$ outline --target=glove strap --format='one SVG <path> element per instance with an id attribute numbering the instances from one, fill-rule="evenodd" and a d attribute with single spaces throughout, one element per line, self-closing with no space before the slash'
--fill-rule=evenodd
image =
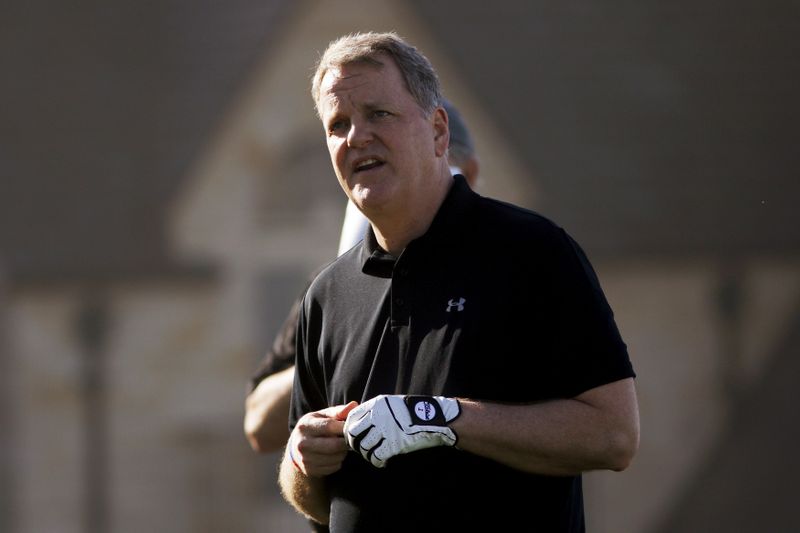
<path id="1" fill-rule="evenodd" d="M 447 422 L 442 407 L 436 398 L 432 396 L 414 395 L 404 396 L 404 401 L 408 410 L 411 420 L 411 426 L 421 425 L 430 426 L 447 426 Z"/>

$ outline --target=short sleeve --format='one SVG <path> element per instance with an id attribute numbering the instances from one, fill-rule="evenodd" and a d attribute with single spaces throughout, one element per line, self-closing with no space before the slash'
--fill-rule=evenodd
<path id="1" fill-rule="evenodd" d="M 273 342 L 272 346 L 260 363 L 256 371 L 250 380 L 250 391 L 256 388 L 261 381 L 267 377 L 292 366 L 295 362 L 295 348 L 297 333 L 297 324 L 302 298 L 298 298 L 293 304 L 287 317 Z"/>
<path id="2" fill-rule="evenodd" d="M 293 429 L 300 417 L 309 412 L 314 411 L 327 407 L 327 397 L 325 390 L 323 370 L 318 355 L 319 324 L 321 320 L 314 321 L 315 326 L 311 328 L 309 316 L 320 312 L 319 306 L 315 304 L 311 295 L 308 292 L 299 308 L 296 339 L 296 368 L 289 413 L 289 429 Z"/>
<path id="3" fill-rule="evenodd" d="M 548 262 L 548 279 L 550 307 L 550 330 L 554 336 L 553 343 L 554 379 L 560 386 L 563 397 L 573 397 L 592 388 L 630 377 L 635 377 L 626 346 L 621 337 L 612 312 L 593 268 L 581 247 L 563 230 L 558 228 Z"/>

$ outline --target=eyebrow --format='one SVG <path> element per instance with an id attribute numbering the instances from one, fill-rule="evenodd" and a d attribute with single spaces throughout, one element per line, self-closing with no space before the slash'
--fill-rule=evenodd
<path id="1" fill-rule="evenodd" d="M 394 113 L 395 107 L 383 102 L 368 102 L 363 104 L 363 108 L 368 111 L 372 111 L 380 109 L 383 110 L 392 110 Z"/>

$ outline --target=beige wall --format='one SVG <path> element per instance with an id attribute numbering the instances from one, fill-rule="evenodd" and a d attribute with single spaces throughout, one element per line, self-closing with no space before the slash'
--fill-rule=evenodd
<path id="1" fill-rule="evenodd" d="M 18 490 L 15 496 L 17 519 L 22 531 L 61 531 L 68 533 L 80 531 L 80 494 L 78 481 L 81 475 L 80 449 L 81 443 L 78 386 L 80 357 L 77 344 L 72 340 L 69 321 L 74 305 L 69 295 L 51 295 L 43 294 L 11 300 L 7 313 L 11 360 L 10 369 L 16 383 L 14 409 L 15 431 L 12 450 L 15 456 L 15 474 Z"/>
<path id="2" fill-rule="evenodd" d="M 234 322 L 250 310 L 235 313 L 221 312 L 219 291 L 209 284 L 178 285 L 158 284 L 113 288 L 109 296 L 112 325 L 106 356 L 107 365 L 110 523 L 115 532 L 207 532 L 255 530 L 254 518 L 264 516 L 264 511 L 278 496 L 266 497 L 264 476 L 269 476 L 272 466 L 254 458 L 241 431 L 245 377 L 252 368 L 254 348 L 244 339 L 237 343 L 224 342 L 225 322 Z M 15 476 L 18 484 L 16 521 L 20 532 L 75 532 L 82 531 L 83 479 L 83 426 L 80 378 L 82 355 L 73 326 L 81 299 L 78 291 L 19 291 L 11 301 L 8 313 L 12 359 L 10 366 L 15 380 Z M 297 521 L 293 513 L 282 505 L 276 513 L 279 520 Z"/>
<path id="3" fill-rule="evenodd" d="M 599 263 L 595 265 L 634 364 L 641 417 L 641 448 L 633 464 L 625 473 L 592 473 L 586 477 L 587 518 L 593 532 L 653 532 L 707 457 L 729 413 L 723 377 L 732 362 L 722 350 L 725 346 L 716 305 L 720 270 L 715 262 L 701 260 L 679 262 L 675 261 L 618 263 Z M 800 262 L 791 259 L 754 260 L 741 267 L 743 317 L 739 343 L 744 355 L 745 387 L 755 381 L 785 333 L 787 324 L 800 303 Z"/>

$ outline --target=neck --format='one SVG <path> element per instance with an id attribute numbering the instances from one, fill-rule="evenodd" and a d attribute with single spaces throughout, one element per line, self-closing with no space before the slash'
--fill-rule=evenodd
<path id="1" fill-rule="evenodd" d="M 383 217 L 376 217 L 371 223 L 377 242 L 383 249 L 396 257 L 398 257 L 409 243 L 422 235 L 427 231 L 453 183 L 453 179 L 449 172 L 446 177 L 438 181 L 438 186 L 424 197 L 412 208 L 407 209 L 393 217 L 388 215 Z"/>

